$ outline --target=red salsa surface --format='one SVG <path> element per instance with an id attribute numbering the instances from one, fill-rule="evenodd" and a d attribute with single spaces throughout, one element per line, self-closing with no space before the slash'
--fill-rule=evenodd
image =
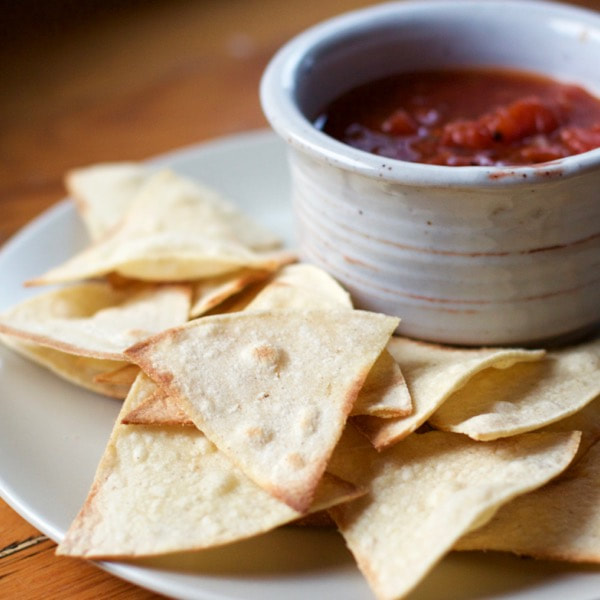
<path id="1" fill-rule="evenodd" d="M 327 106 L 315 121 L 315 125 L 331 136 L 354 147 L 382 156 L 414 162 L 456 166 L 479 165 L 524 165 L 545 162 L 600 147 L 600 101 L 578 86 L 568 85 L 534 74 L 509 70 L 469 69 L 419 72 L 397 75 L 372 82 L 351 90 Z"/>

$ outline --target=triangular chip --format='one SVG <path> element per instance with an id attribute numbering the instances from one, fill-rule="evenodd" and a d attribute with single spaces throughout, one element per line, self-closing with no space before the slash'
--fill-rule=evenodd
<path id="1" fill-rule="evenodd" d="M 345 306 L 350 310 L 352 306 L 349 295 L 329 274 L 315 266 L 304 264 L 294 264 L 282 268 L 273 277 L 242 310 L 297 309 L 301 310 Z M 352 415 L 363 414 L 385 417 L 408 415 L 412 410 L 412 402 L 400 368 L 388 351 L 384 350 L 373 366 L 352 410 Z M 126 416 L 124 422 L 131 424 L 171 424 L 188 425 L 191 421 L 174 400 L 166 403 L 155 397 L 149 399 L 132 414 Z"/>
<path id="2" fill-rule="evenodd" d="M 409 416 L 413 411 L 413 405 L 409 390 L 400 367 L 388 351 L 384 350 L 373 366 L 360 392 L 351 414 L 352 416 L 365 415 L 385 419 Z"/>
<path id="3" fill-rule="evenodd" d="M 398 319 L 374 313 L 342 309 L 338 311 L 293 311 L 245 312 L 205 317 L 159 335 L 130 349 L 126 354 L 153 380 L 182 402 L 181 406 L 201 431 L 236 463 L 259 485 L 300 512 L 310 507 L 314 492 L 366 376 L 397 326 Z"/>
<path id="4" fill-rule="evenodd" d="M 124 217 L 134 197 L 141 188 L 149 176 L 150 172 L 149 168 L 136 163 L 123 162 L 121 163 L 105 163 L 74 169 L 68 172 L 65 178 L 66 187 L 73 199 L 92 240 L 99 240 L 112 230 Z"/>
<path id="5" fill-rule="evenodd" d="M 189 427 L 195 427 L 194 423 L 180 406 L 179 402 L 176 397 L 172 397 L 163 389 L 156 387 L 156 391 L 152 394 L 148 395 L 140 404 L 128 413 L 122 416 L 121 421 L 123 424 L 140 425 L 153 425 Z"/>
<path id="6" fill-rule="evenodd" d="M 248 310 L 296 309 L 303 310 L 313 308 L 317 309 L 345 307 L 349 309 L 353 308 L 350 296 L 334 278 L 318 267 L 308 264 L 294 264 L 283 267 L 252 301 L 247 307 Z"/>
<path id="7" fill-rule="evenodd" d="M 238 270 L 244 267 L 272 270 L 296 258 L 289 252 L 263 252 L 255 249 L 273 246 L 273 237 L 259 228 L 231 205 L 192 181 L 178 176 L 170 171 L 162 171 L 152 176 L 137 194 L 121 224 L 101 240 L 39 278 L 28 283 L 32 285 L 75 281 L 103 276 L 113 272 L 134 279 L 163 282 L 200 279 Z"/>
<path id="8" fill-rule="evenodd" d="M 128 363 L 128 364 L 112 370 L 103 372 L 95 376 L 95 381 L 105 383 L 131 386 L 137 377 L 140 371 L 139 366 Z"/>
<path id="9" fill-rule="evenodd" d="M 352 302 L 350 296 L 333 277 L 323 270 L 310 264 L 293 264 L 283 268 L 273 278 L 244 309 L 247 310 L 298 309 L 300 310 L 345 307 L 352 310 Z M 409 415 L 413 409 L 411 398 L 399 365 L 391 356 L 388 351 L 384 350 L 369 374 L 352 411 L 352 415 L 368 415 L 384 417 L 403 416 Z"/>
<path id="10" fill-rule="evenodd" d="M 195 318 L 201 316 L 220 304 L 227 299 L 233 296 L 251 284 L 265 279 L 271 274 L 269 271 L 245 269 L 232 273 L 228 273 L 217 277 L 207 278 L 196 282 L 193 287 L 193 302 L 190 312 L 190 317 Z"/>
<path id="11" fill-rule="evenodd" d="M 590 342 L 550 352 L 540 362 L 517 364 L 508 371 L 487 370 L 472 378 L 465 387 L 453 394 L 429 419 L 431 425 L 438 429 L 466 434 L 474 439 L 487 440 L 510 436 L 539 428 L 564 418 L 576 412 L 600 394 L 600 338 Z"/>
<path id="12" fill-rule="evenodd" d="M 128 162 L 98 164 L 75 169 L 67 173 L 65 180 L 68 191 L 73 196 L 79 211 L 94 240 L 100 239 L 124 219 L 140 190 L 154 177 L 157 170 L 146 165 Z M 173 179 L 173 190 L 201 197 L 203 202 L 210 204 L 224 216 L 235 238 L 245 245 L 256 250 L 268 250 L 280 246 L 280 240 L 273 234 L 235 209 L 234 205 L 216 191 L 195 180 L 176 175 Z"/>
<path id="13" fill-rule="evenodd" d="M 541 559 L 600 563 L 600 442 L 597 442 L 560 477 L 540 489 L 515 499 L 500 510 L 488 524 L 468 534 L 457 542 L 455 548 L 461 550 L 491 550 L 506 551 Z"/>
<path id="14" fill-rule="evenodd" d="M 222 545 L 262 533 L 298 518 L 300 514 L 256 486 L 195 428 L 182 429 L 178 428 L 122 425 L 118 420 L 97 471 L 92 488 L 84 505 L 57 549 L 58 554 L 95 558 L 137 557 L 196 550 Z M 318 510 L 355 497 L 362 493 L 354 486 L 326 473 L 319 487 L 311 510 Z M 121 413 L 128 412 L 149 394 L 155 393 L 156 387 L 142 375 L 135 383 Z"/>
<path id="15" fill-rule="evenodd" d="M 57 289 L 26 300 L 0 315 L 0 332 L 29 343 L 33 343 L 76 355 L 113 360 L 126 360 L 123 352 L 126 348 L 153 334 L 186 322 L 189 314 L 190 300 L 190 289 L 186 286 L 136 286 L 115 290 L 108 283 L 94 282 Z"/>
<path id="16" fill-rule="evenodd" d="M 385 418 L 391 418 L 403 413 L 410 414 L 412 405 L 403 376 L 397 364 L 388 352 L 383 351 L 371 369 L 354 405 L 350 415 L 373 415 Z M 149 398 L 137 409 L 125 417 L 123 422 L 130 424 L 163 424 L 187 426 L 194 423 L 179 405 L 176 398 L 171 401 L 165 401 L 164 394 L 158 394 Z M 123 381 L 116 378 L 104 378 L 100 377 L 99 381 L 109 382 L 114 381 Z"/>
<path id="17" fill-rule="evenodd" d="M 364 575 L 380 600 L 394 600 L 402 597 L 414 588 L 465 532 L 489 519 L 500 506 L 518 495 L 542 485 L 566 468 L 576 451 L 579 438 L 578 433 L 532 433 L 487 443 L 476 442 L 457 434 L 433 431 L 425 434 L 413 434 L 382 453 L 378 453 L 353 436 L 345 434 L 331 461 L 330 470 L 341 477 L 349 475 L 369 490 L 367 495 L 347 505 L 335 507 L 329 511 L 337 524 Z"/>
<path id="18" fill-rule="evenodd" d="M 0 335 L 0 341 L 19 354 L 32 361 L 46 368 L 58 376 L 74 384 L 94 392 L 107 396 L 119 399 L 125 398 L 130 388 L 130 384 L 97 381 L 97 376 L 102 373 L 124 367 L 127 363 L 117 361 L 93 358 L 66 353 L 36 344 L 28 343 L 7 335 Z"/>
<path id="19" fill-rule="evenodd" d="M 581 431 L 582 437 L 578 452 L 581 455 L 585 453 L 587 449 L 600 440 L 600 397 L 587 404 L 584 408 L 564 419 L 555 422 L 541 429 L 541 431 Z"/>
<path id="20" fill-rule="evenodd" d="M 417 429 L 455 392 L 477 373 L 490 367 L 507 368 L 520 361 L 533 361 L 541 359 L 545 352 L 540 350 L 505 349 L 499 348 L 465 349 L 454 348 L 398 337 L 391 340 L 388 350 L 399 364 L 407 384 L 414 407 L 413 414 L 404 418 L 383 419 L 367 416 L 354 417 L 353 421 L 360 431 L 368 437 L 376 448 L 381 449 L 390 446 Z"/>

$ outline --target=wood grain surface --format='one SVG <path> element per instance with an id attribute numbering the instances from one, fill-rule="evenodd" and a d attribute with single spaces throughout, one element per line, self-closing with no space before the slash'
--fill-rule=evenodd
<path id="1" fill-rule="evenodd" d="M 27 222 L 64 196 L 62 177 L 69 168 L 103 161 L 138 160 L 210 138 L 267 126 L 258 101 L 258 85 L 262 71 L 277 48 L 297 32 L 326 17 L 372 3 L 356 0 L 175 0 L 99 1 L 56 0 L 52 2 L 0 0 L 3 10 L 0 31 L 0 245 Z M 54 555 L 55 545 L 0 500 L 0 599 L 143 599 L 160 597 L 108 575 L 91 564 Z M 584 0 L 576 3 L 598 9 L 597 0 Z"/>

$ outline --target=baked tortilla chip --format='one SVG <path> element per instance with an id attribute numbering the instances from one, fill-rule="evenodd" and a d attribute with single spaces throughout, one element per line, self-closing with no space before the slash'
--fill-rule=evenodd
<path id="1" fill-rule="evenodd" d="M 294 309 L 303 310 L 314 308 L 338 308 L 342 307 L 353 308 L 350 296 L 336 280 L 323 270 L 310 264 L 292 264 L 282 268 L 264 288 L 257 295 L 246 308 L 250 310 Z"/>
<path id="2" fill-rule="evenodd" d="M 468 534 L 457 542 L 455 548 L 461 550 L 492 550 L 505 551 L 540 559 L 600 563 L 600 442 L 597 442 L 560 477 L 541 488 L 515 499 L 500 509 L 491 521 L 484 526 Z"/>
<path id="3" fill-rule="evenodd" d="M 117 361 L 93 358 L 66 353 L 54 349 L 23 341 L 8 335 L 0 335 L 0 341 L 17 353 L 30 360 L 44 367 L 63 379 L 91 391 L 113 398 L 125 399 L 131 385 L 118 383 L 97 381 L 97 376 L 107 371 L 124 367 L 127 363 Z"/>
<path id="4" fill-rule="evenodd" d="M 373 366 L 360 392 L 350 416 L 364 415 L 385 419 L 409 416 L 413 411 L 413 404 L 408 387 L 400 367 L 388 351 L 384 350 Z"/>
<path id="5" fill-rule="evenodd" d="M 260 534 L 292 521 L 301 515 L 254 484 L 197 429 L 122 425 L 118 419 L 98 469 L 88 498 L 57 549 L 57 554 L 94 558 L 115 558 L 148 556 L 174 552 L 193 551 L 226 544 Z M 326 474 L 319 485 L 311 510 L 318 510 L 362 494 L 353 485 Z M 155 385 L 141 374 L 134 385 L 120 414 L 133 410 L 139 402 L 156 391 Z"/>
<path id="6" fill-rule="evenodd" d="M 381 449 L 392 445 L 420 427 L 449 397 L 463 386 L 477 373 L 491 367 L 502 369 L 510 367 L 518 362 L 540 360 L 545 354 L 543 350 L 506 349 L 499 348 L 461 349 L 412 340 L 407 338 L 396 337 L 391 340 L 387 349 L 399 364 L 407 384 L 414 408 L 412 415 L 403 418 L 383 419 L 367 416 L 354 417 L 353 421 L 362 433 L 368 437 L 376 448 Z"/>
<path id="7" fill-rule="evenodd" d="M 335 279 L 322 269 L 308 264 L 293 264 L 281 269 L 247 306 L 245 310 L 297 309 L 301 310 L 312 309 L 347 307 L 352 310 L 352 302 L 350 296 Z M 411 398 L 399 365 L 390 355 L 388 351 L 384 350 L 369 374 L 352 411 L 352 415 L 369 415 L 382 417 L 405 416 L 410 414 L 413 409 Z"/>
<path id="8" fill-rule="evenodd" d="M 190 289 L 186 286 L 139 286 L 116 289 L 104 282 L 91 282 L 54 290 L 26 300 L 0 315 L 0 332 L 29 343 L 33 343 L 76 355 L 119 361 L 126 360 L 123 352 L 126 348 L 157 332 L 185 323 L 188 319 L 190 303 Z"/>
<path id="9" fill-rule="evenodd" d="M 339 476 L 349 475 L 368 490 L 367 495 L 345 506 L 333 507 L 330 511 L 365 577 L 379 600 L 394 600 L 403 597 L 414 588 L 465 532 L 487 521 L 500 506 L 518 495 L 541 486 L 566 468 L 577 450 L 579 435 L 575 433 L 531 433 L 486 443 L 476 442 L 458 434 L 432 431 L 428 433 L 411 435 L 394 446 L 380 453 L 368 447 L 368 442 L 357 440 L 360 436 L 345 434 L 331 461 L 330 470 Z"/>
<path id="10" fill-rule="evenodd" d="M 181 407 L 177 398 L 172 397 L 163 389 L 156 387 L 156 391 L 147 397 L 135 408 L 128 413 L 122 416 L 121 421 L 124 424 L 137 425 L 164 425 L 184 427 L 195 427 L 194 422 L 188 417 L 186 413 Z"/>
<path id="11" fill-rule="evenodd" d="M 111 231 L 124 217 L 132 201 L 150 175 L 150 171 L 147 167 L 131 162 L 105 163 L 74 169 L 68 172 L 65 178 L 65 185 L 75 204 L 92 240 L 97 241 Z"/>
<path id="12" fill-rule="evenodd" d="M 296 309 L 301 310 L 344 306 L 351 310 L 352 306 L 349 295 L 328 273 L 314 266 L 306 264 L 293 264 L 285 267 L 278 272 L 273 277 L 242 310 Z M 410 395 L 399 366 L 385 349 L 373 366 L 350 414 L 365 414 L 383 417 L 403 416 L 409 414 L 413 410 Z M 191 421 L 174 400 L 166 403 L 159 398 L 150 398 L 132 414 L 128 415 L 124 421 L 130 424 L 170 424 L 189 425 Z"/>
<path id="13" fill-rule="evenodd" d="M 315 490 L 358 394 L 373 364 L 385 346 L 398 323 L 398 319 L 374 313 L 343 309 L 320 311 L 253 311 L 205 317 L 158 335 L 129 349 L 125 354 L 162 388 L 180 401 L 182 407 L 199 429 L 243 470 L 256 483 L 299 512 L 304 512 L 310 506 Z"/>
<path id="14" fill-rule="evenodd" d="M 201 316 L 219 305 L 223 302 L 241 291 L 251 284 L 265 279 L 271 275 L 271 271 L 266 271 L 247 269 L 243 269 L 236 272 L 201 280 L 195 283 L 193 287 L 193 302 L 190 312 L 190 317 L 195 318 Z"/>
<path id="15" fill-rule="evenodd" d="M 539 431 L 581 431 L 582 437 L 578 452 L 579 456 L 583 454 L 594 444 L 600 440 L 600 397 L 587 404 L 584 408 L 564 419 L 554 422 Z"/>
<path id="16" fill-rule="evenodd" d="M 131 386 L 137 377 L 140 371 L 139 366 L 128 363 L 126 365 L 107 371 L 100 373 L 94 377 L 94 380 L 101 383 L 105 383 Z"/>
<path id="17" fill-rule="evenodd" d="M 263 247 L 271 248 L 275 242 L 273 237 L 215 194 L 197 184 L 170 171 L 162 171 L 151 176 L 136 196 L 126 215 L 118 227 L 93 245 L 29 284 L 34 285 L 75 281 L 99 277 L 115 272 L 121 276 L 140 280 L 164 282 L 201 279 L 235 271 L 245 267 L 262 270 L 273 270 L 295 258 L 290 252 L 262 252 Z"/>
<path id="18" fill-rule="evenodd" d="M 146 165 L 128 162 L 97 164 L 68 171 L 65 181 L 67 189 L 74 199 L 78 209 L 94 240 L 100 239 L 125 218 L 140 191 L 154 176 L 157 170 Z M 225 198 L 215 190 L 197 181 L 174 174 L 173 191 L 179 186 L 179 192 L 202 198 L 202 202 L 213 205 L 226 219 L 233 234 L 243 244 L 256 250 L 267 250 L 279 247 L 281 242 L 275 235 L 241 213 Z"/>
<path id="19" fill-rule="evenodd" d="M 515 365 L 509 370 L 487 370 L 473 377 L 466 386 L 454 393 L 429 419 L 430 424 L 438 429 L 463 433 L 476 440 L 490 440 L 534 430 L 574 414 L 600 394 L 600 338 L 593 341 L 567 348 L 548 352 L 542 361 Z"/>
<path id="20" fill-rule="evenodd" d="M 400 368 L 396 369 L 397 364 L 388 352 L 384 351 L 378 358 L 371 370 L 361 390 L 350 415 L 369 414 L 390 418 L 398 415 L 400 406 L 407 406 L 406 410 L 410 412 L 412 406 L 408 392 L 403 392 L 406 387 Z M 179 405 L 176 398 L 167 401 L 164 394 L 158 394 L 149 398 L 140 406 L 125 417 L 122 422 L 130 424 L 158 424 L 188 426 L 194 423 Z M 120 381 L 115 378 L 100 378 L 100 381 Z"/>

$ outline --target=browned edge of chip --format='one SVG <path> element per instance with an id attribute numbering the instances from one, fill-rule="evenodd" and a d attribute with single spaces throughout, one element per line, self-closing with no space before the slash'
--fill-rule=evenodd
<path id="1" fill-rule="evenodd" d="M 194 422 L 190 419 L 183 409 L 179 406 L 176 399 L 168 394 L 166 390 L 158 388 L 156 392 L 127 414 L 121 419 L 121 423 L 131 425 L 158 425 L 181 426 L 194 426 Z"/>
<path id="2" fill-rule="evenodd" d="M 92 351 L 72 343 L 62 341 L 46 335 L 22 330 L 11 326 L 5 323 L 0 322 L 0 334 L 4 334 L 25 342 L 35 344 L 62 352 L 68 354 L 79 356 L 108 360 L 125 361 L 129 361 L 124 352 Z M 164 287 L 177 288 L 191 298 L 191 290 L 189 285 L 181 283 L 179 284 L 170 284 L 165 285 L 157 283 L 158 284 L 149 284 L 147 288 L 154 288 L 158 289 Z"/>

